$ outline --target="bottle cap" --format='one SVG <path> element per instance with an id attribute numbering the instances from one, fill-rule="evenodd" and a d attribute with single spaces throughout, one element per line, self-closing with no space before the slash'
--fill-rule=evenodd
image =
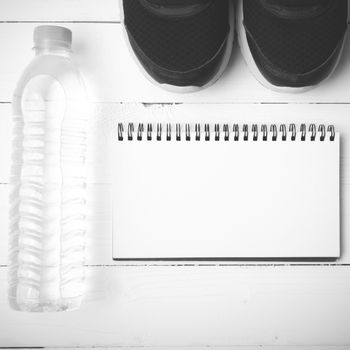
<path id="1" fill-rule="evenodd" d="M 43 25 L 35 28 L 34 33 L 34 42 L 35 48 L 43 48 L 58 47 L 66 49 L 71 49 L 72 39 L 72 31 L 64 27 L 58 26 L 47 25 Z"/>

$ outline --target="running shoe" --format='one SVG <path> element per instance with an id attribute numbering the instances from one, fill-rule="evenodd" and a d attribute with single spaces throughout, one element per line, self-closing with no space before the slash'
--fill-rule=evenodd
<path id="1" fill-rule="evenodd" d="M 234 17 L 232 1 L 228 0 L 120 0 L 123 27 L 126 39 L 131 52 L 144 74 L 153 82 L 168 90 L 178 92 L 190 92 L 204 88 L 214 83 L 221 75 L 225 69 L 230 57 L 234 39 Z"/>
<path id="2" fill-rule="evenodd" d="M 348 0 L 239 0 L 237 11 L 237 28 L 239 45 L 248 67 L 255 77 L 264 85 L 274 90 L 288 92 L 301 92 L 317 85 L 330 76 L 335 69 L 341 55 L 347 30 L 348 10 Z"/>

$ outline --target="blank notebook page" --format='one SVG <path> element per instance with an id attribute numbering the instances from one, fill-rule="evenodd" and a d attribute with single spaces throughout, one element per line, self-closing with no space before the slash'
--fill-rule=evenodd
<path id="1" fill-rule="evenodd" d="M 175 135 L 175 125 L 169 126 L 169 133 L 165 132 L 166 125 L 162 125 L 162 132 L 154 125 L 146 131 L 146 124 L 141 130 L 137 123 L 131 129 L 129 125 L 119 125 L 119 140 L 116 136 L 113 146 L 113 259 L 216 259 L 263 258 L 336 258 L 340 255 L 339 202 L 339 134 L 324 133 L 297 132 L 293 133 L 252 133 L 249 126 L 244 126 L 230 133 L 231 125 L 224 135 L 223 126 L 218 126 L 216 134 L 213 126 L 204 133 L 205 126 L 200 125 L 196 133 L 195 126 L 180 125 Z"/>

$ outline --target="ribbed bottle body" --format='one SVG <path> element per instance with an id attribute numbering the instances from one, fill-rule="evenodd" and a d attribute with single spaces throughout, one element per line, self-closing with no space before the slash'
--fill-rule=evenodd
<path id="1" fill-rule="evenodd" d="M 9 296 L 11 305 L 16 309 L 28 311 L 51 311 L 70 310 L 79 307 L 83 298 L 85 285 L 84 274 L 86 219 L 86 188 L 85 165 L 86 152 L 88 105 L 84 87 L 79 74 L 68 56 L 46 53 L 36 57 L 24 73 L 16 89 L 13 104 L 13 148 L 11 178 L 10 212 Z"/>

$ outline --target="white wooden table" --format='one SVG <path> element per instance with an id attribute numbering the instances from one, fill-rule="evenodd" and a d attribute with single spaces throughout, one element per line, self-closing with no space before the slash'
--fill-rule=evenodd
<path id="1" fill-rule="evenodd" d="M 0 347 L 117 347 L 121 348 L 194 349 L 212 348 L 227 349 L 350 349 L 350 94 L 350 39 L 347 44 L 340 65 L 332 78 L 316 89 L 304 94 L 294 95 L 277 94 L 263 88 L 250 76 L 237 47 L 224 77 L 212 87 L 202 92 L 186 95 L 170 94 L 151 85 L 140 73 L 128 53 L 122 36 L 117 0 L 0 0 L 0 245 Z M 341 176 L 342 228 L 342 257 L 334 263 L 298 263 L 274 262 L 210 264 L 120 264 L 111 260 L 111 207 L 108 195 L 110 182 L 108 164 L 105 156 L 110 132 L 114 130 L 117 120 L 171 121 L 176 119 L 185 121 L 292 122 L 311 122 L 334 123 L 342 135 Z M 86 79 L 90 96 L 94 103 L 89 150 L 89 225 L 87 259 L 87 280 L 88 290 L 85 302 L 78 312 L 33 314 L 11 311 L 7 301 L 7 264 L 8 186 L 10 159 L 11 125 L 10 100 L 18 77 L 31 58 L 32 32 L 36 25 L 47 22 L 59 23 L 73 30 L 76 58 Z"/>

